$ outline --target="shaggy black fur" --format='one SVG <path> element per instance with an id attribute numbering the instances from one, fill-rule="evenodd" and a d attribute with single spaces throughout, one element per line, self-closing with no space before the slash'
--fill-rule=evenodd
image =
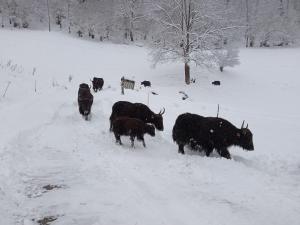
<path id="1" fill-rule="evenodd" d="M 145 81 L 141 82 L 141 86 L 142 85 L 145 87 L 151 87 L 151 82 L 149 81 Z"/>
<path id="2" fill-rule="evenodd" d="M 103 88 L 104 82 L 103 78 L 100 78 L 94 77 L 92 81 L 93 87 L 93 89 L 96 93 L 99 89 L 100 90 Z"/>
<path id="3" fill-rule="evenodd" d="M 212 83 L 213 85 L 217 85 L 217 86 L 221 85 L 221 82 L 219 81 L 213 81 Z"/>
<path id="4" fill-rule="evenodd" d="M 80 84 L 78 92 L 78 101 L 79 111 L 82 116 L 83 114 L 83 118 L 84 116 L 87 121 L 88 119 L 88 117 L 91 111 L 91 109 L 93 102 L 93 96 L 90 92 L 90 89 L 88 85 L 84 83 Z"/>
<path id="5" fill-rule="evenodd" d="M 114 104 L 112 108 L 112 112 L 110 118 L 110 129 L 112 132 L 112 122 L 118 117 L 123 116 L 132 118 L 136 118 L 141 120 L 145 123 L 150 123 L 154 125 L 158 130 L 163 131 L 164 127 L 163 126 L 163 118 L 162 116 L 164 112 L 164 109 L 163 111 L 156 114 L 150 110 L 147 106 L 141 103 L 133 103 L 125 101 L 119 101 Z"/>
<path id="6" fill-rule="evenodd" d="M 252 134 L 248 128 L 244 128 L 238 129 L 228 121 L 224 119 L 215 117 L 204 117 L 196 114 L 186 113 L 178 116 L 178 117 L 173 128 L 173 140 L 177 143 L 179 148 L 177 152 L 184 154 L 184 145 L 190 145 L 193 150 L 204 150 L 208 157 L 213 150 L 216 149 L 220 156 L 230 159 L 231 157 L 229 152 L 227 148 L 234 145 L 239 146 L 248 151 L 254 150 Z"/>
<path id="7" fill-rule="evenodd" d="M 142 141 L 144 147 L 146 147 L 146 145 L 144 139 L 144 134 L 148 134 L 152 136 L 155 136 L 155 129 L 153 125 L 150 125 L 145 123 L 141 120 L 135 118 L 123 117 L 118 117 L 113 121 L 112 125 L 112 129 L 114 133 L 116 140 L 116 142 L 122 145 L 122 144 L 120 136 L 124 135 L 126 136 L 130 136 L 131 144 L 133 148 L 134 146 L 134 140 L 136 136 L 138 141 Z"/>

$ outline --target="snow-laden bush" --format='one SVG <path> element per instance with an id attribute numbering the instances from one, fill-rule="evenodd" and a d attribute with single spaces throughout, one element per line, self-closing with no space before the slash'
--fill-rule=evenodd
<path id="1" fill-rule="evenodd" d="M 222 73 L 225 67 L 233 67 L 239 64 L 239 50 L 236 48 L 225 48 L 223 49 L 218 49 L 214 52 L 216 64 L 219 68 Z"/>

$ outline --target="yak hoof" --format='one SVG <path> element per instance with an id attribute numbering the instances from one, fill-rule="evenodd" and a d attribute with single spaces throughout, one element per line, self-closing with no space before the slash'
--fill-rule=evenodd
<path id="1" fill-rule="evenodd" d="M 183 154 L 184 156 L 185 152 L 181 150 L 178 150 L 179 155 L 180 154 Z"/>

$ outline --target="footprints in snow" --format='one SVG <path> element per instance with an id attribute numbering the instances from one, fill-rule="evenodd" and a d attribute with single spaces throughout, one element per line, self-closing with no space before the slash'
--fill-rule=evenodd
<path id="1" fill-rule="evenodd" d="M 26 188 L 26 196 L 29 198 L 35 198 L 40 197 L 44 194 L 49 193 L 47 192 L 54 191 L 60 189 L 64 189 L 68 187 L 64 185 L 60 185 L 49 184 L 39 187 L 34 187 L 30 186 Z"/>

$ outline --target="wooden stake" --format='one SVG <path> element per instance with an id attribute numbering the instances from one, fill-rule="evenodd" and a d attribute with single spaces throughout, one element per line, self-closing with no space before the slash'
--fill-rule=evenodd
<path id="1" fill-rule="evenodd" d="M 4 98 L 9 87 L 11 83 L 11 81 L 9 81 L 7 85 L 4 93 L 2 97 Z"/>

